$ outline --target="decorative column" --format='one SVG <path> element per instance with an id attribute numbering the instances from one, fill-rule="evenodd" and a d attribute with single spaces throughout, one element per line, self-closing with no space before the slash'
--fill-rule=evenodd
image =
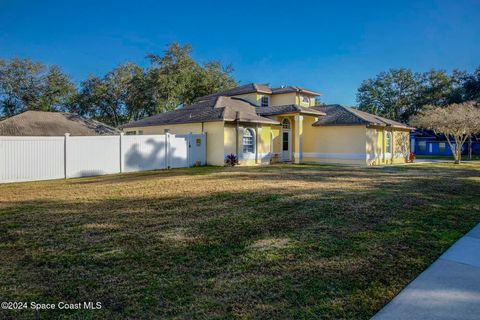
<path id="1" fill-rule="evenodd" d="M 302 147 L 303 125 L 303 116 L 297 114 L 294 118 L 294 143 L 295 141 L 294 148 L 294 163 L 301 163 L 302 159 Z"/>
<path id="2" fill-rule="evenodd" d="M 255 124 L 255 147 L 255 163 L 257 164 L 261 163 L 262 155 L 263 154 L 259 152 L 259 148 L 261 144 L 261 135 L 262 127 L 258 126 L 258 124 Z"/>

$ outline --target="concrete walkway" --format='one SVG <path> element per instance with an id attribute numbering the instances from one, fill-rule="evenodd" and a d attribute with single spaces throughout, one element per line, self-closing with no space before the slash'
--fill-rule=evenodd
<path id="1" fill-rule="evenodd" d="M 372 318 L 376 320 L 399 319 L 480 319 L 480 224 L 479 224 L 453 245 L 436 261 L 405 288 L 388 304 Z"/>

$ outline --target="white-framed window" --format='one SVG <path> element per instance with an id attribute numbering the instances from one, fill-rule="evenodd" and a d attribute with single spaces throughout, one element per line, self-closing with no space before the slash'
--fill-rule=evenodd
<path id="1" fill-rule="evenodd" d="M 254 153 L 255 151 L 255 135 L 252 129 L 248 128 L 246 129 L 245 130 L 243 136 L 243 153 Z"/>
<path id="2" fill-rule="evenodd" d="M 392 151 L 392 136 L 391 132 L 388 132 L 387 130 L 386 135 L 386 153 L 391 153 Z"/>
<path id="3" fill-rule="evenodd" d="M 444 142 L 440 142 L 439 145 L 439 152 L 443 152 L 441 153 L 445 152 L 446 147 L 446 143 Z"/>
<path id="4" fill-rule="evenodd" d="M 285 129 L 290 129 L 290 121 L 286 118 L 284 118 L 282 122 L 282 128 Z"/>
<path id="5" fill-rule="evenodd" d="M 418 144 L 419 151 L 423 152 L 426 151 L 426 141 L 419 141 Z"/>
<path id="6" fill-rule="evenodd" d="M 136 135 L 136 131 L 128 131 L 124 134 L 129 135 Z"/>
<path id="7" fill-rule="evenodd" d="M 264 96 L 261 97 L 261 106 L 264 107 L 268 107 L 269 105 L 269 96 L 264 95 Z"/>
<path id="8" fill-rule="evenodd" d="M 301 96 L 301 101 L 304 103 L 310 104 L 310 97 L 306 96 Z"/>

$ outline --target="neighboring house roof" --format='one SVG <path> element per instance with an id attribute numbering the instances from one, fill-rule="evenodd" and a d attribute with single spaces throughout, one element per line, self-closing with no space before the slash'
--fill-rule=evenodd
<path id="1" fill-rule="evenodd" d="M 4 120 L 0 121 L 0 136 L 61 136 L 68 132 L 73 136 L 109 135 L 119 134 L 120 130 L 94 120 L 85 118 L 74 114 L 57 112 L 31 111 L 27 111 L 8 118 Z"/>
<path id="2" fill-rule="evenodd" d="M 410 135 L 415 137 L 415 139 L 421 140 L 425 140 L 443 142 L 447 140 L 444 134 L 438 133 L 438 134 L 433 131 L 435 130 L 418 128 L 413 132 Z M 471 140 L 474 142 L 480 142 L 480 136 L 476 135 L 472 135 Z"/>
<path id="3" fill-rule="evenodd" d="M 338 105 L 326 105 L 322 106 L 318 106 L 310 107 L 320 111 L 325 112 L 327 116 L 319 118 L 319 120 L 312 125 L 315 126 L 321 126 L 344 125 L 362 125 L 360 124 L 368 125 L 387 126 L 406 129 L 413 129 L 413 128 L 405 124 L 382 117 L 361 111 L 357 109 Z"/>
<path id="4" fill-rule="evenodd" d="M 249 102 L 240 98 L 221 96 L 219 97 L 213 97 L 208 100 L 201 101 L 189 106 L 186 106 L 180 109 L 170 111 L 162 113 L 123 125 L 122 128 L 126 128 L 163 125 L 189 123 L 219 121 L 236 121 L 271 124 L 279 124 L 279 122 L 265 117 L 259 116 L 256 112 L 256 106 Z"/>
<path id="5" fill-rule="evenodd" d="M 318 110 L 306 107 L 302 107 L 297 105 L 283 105 L 281 106 L 259 107 L 257 109 L 257 113 L 261 116 L 269 116 L 281 114 L 292 113 L 298 113 L 302 114 L 322 116 L 326 114 L 325 113 Z"/>
<path id="6" fill-rule="evenodd" d="M 304 93 L 316 96 L 320 95 L 320 93 L 294 86 L 284 86 L 277 88 L 271 88 L 266 84 L 249 83 L 245 85 L 204 96 L 197 98 L 196 101 L 202 101 L 209 100 L 212 98 L 220 96 L 233 96 L 245 94 L 259 92 L 257 93 L 276 94 L 295 92 Z"/>

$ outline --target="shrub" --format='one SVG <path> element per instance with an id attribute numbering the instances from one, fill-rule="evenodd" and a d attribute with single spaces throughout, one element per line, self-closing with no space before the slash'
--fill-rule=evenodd
<path id="1" fill-rule="evenodd" d="M 227 166 L 232 166 L 238 165 L 238 159 L 236 155 L 232 153 L 232 154 L 227 155 L 225 162 Z"/>

